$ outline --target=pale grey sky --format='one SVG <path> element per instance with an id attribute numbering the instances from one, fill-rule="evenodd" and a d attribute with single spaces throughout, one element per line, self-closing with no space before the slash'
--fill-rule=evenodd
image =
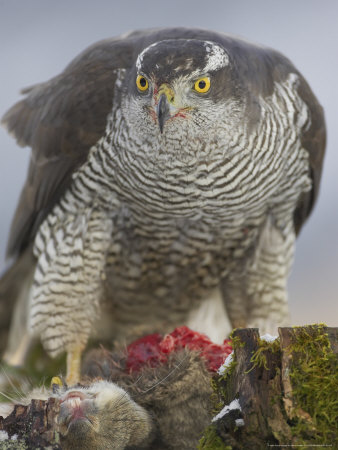
<path id="1" fill-rule="evenodd" d="M 285 0 L 281 1 L 263 0 L 172 0 L 168 1 L 152 0 L 134 1 L 94 0 L 0 0 L 0 116 L 20 98 L 19 91 L 23 87 L 47 80 L 61 71 L 71 59 L 93 42 L 134 29 L 161 26 L 184 26 L 199 27 L 232 33 L 277 49 L 290 58 L 307 79 L 325 110 L 328 130 L 328 146 L 319 201 L 297 243 L 296 258 L 289 284 L 290 303 L 293 325 L 325 321 L 330 326 L 337 325 L 338 311 L 338 193 L 338 91 L 338 2 L 334 0 Z M 30 150 L 17 147 L 13 139 L 1 127 L 0 139 L 0 271 L 5 267 L 4 257 L 6 242 L 12 216 L 25 178 Z"/>

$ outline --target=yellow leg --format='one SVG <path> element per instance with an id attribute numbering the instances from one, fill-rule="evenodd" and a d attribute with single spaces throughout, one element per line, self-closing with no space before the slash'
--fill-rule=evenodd
<path id="1" fill-rule="evenodd" d="M 69 387 L 75 384 L 76 384 L 80 381 L 81 363 L 81 357 L 83 349 L 83 345 L 79 345 L 79 346 L 67 351 L 67 370 L 66 381 Z"/>

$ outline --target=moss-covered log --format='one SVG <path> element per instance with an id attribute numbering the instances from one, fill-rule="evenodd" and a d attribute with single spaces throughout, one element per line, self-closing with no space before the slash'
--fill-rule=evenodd
<path id="1" fill-rule="evenodd" d="M 233 332 L 234 353 L 231 363 L 214 382 L 214 386 L 217 399 L 216 407 L 218 411 L 223 411 L 208 429 L 200 443 L 200 449 L 260 449 L 275 446 L 295 446 L 306 449 L 312 446 L 338 448 L 337 430 L 338 414 L 338 329 L 318 325 L 279 329 L 279 339 L 261 339 L 257 329 L 238 329 Z"/>

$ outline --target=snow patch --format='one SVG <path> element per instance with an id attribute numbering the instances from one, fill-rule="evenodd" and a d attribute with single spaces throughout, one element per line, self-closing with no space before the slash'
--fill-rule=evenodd
<path id="1" fill-rule="evenodd" d="M 234 399 L 230 404 L 231 405 L 226 405 L 212 420 L 212 422 L 214 422 L 218 420 L 228 413 L 232 410 L 238 409 L 238 410 L 242 411 L 240 404 L 238 399 Z"/>
<path id="2" fill-rule="evenodd" d="M 16 441 L 18 439 L 18 435 L 16 434 L 15 434 L 11 436 L 11 440 L 14 441 Z"/>
<path id="3" fill-rule="evenodd" d="M 4 441 L 9 439 L 8 433 L 6 431 L 0 430 L 0 441 Z"/>
<path id="4" fill-rule="evenodd" d="M 237 419 L 236 418 L 235 423 L 237 427 L 241 427 L 245 425 L 244 420 L 242 419 Z"/>
<path id="5" fill-rule="evenodd" d="M 224 362 L 220 367 L 217 372 L 220 375 L 224 375 L 224 374 L 227 370 L 233 361 L 233 357 L 234 353 L 233 350 L 227 357 Z"/>
<path id="6" fill-rule="evenodd" d="M 260 339 L 264 341 L 269 343 L 274 342 L 277 338 L 278 340 L 278 336 L 273 336 L 269 334 L 264 334 L 266 335 L 260 336 Z"/>
<path id="7" fill-rule="evenodd" d="M 10 415 L 12 412 L 14 408 L 14 406 L 13 404 L 8 402 L 9 403 L 0 403 L 0 416 L 4 417 L 4 418 Z"/>

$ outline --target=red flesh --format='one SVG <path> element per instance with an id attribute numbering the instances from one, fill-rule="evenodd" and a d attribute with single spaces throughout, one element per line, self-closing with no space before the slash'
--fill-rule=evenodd
<path id="1" fill-rule="evenodd" d="M 147 365 L 153 367 L 158 365 L 167 361 L 168 356 L 173 352 L 185 348 L 200 352 L 206 363 L 208 370 L 215 372 L 221 366 L 225 359 L 232 350 L 230 340 L 224 340 L 224 343 L 220 345 L 213 343 L 206 335 L 190 330 L 187 326 L 182 326 L 175 329 L 172 333 L 168 334 L 163 337 L 159 334 L 154 334 L 146 336 L 130 344 L 127 348 L 127 358 L 126 367 L 129 372 L 134 372 L 138 371 Z"/>

